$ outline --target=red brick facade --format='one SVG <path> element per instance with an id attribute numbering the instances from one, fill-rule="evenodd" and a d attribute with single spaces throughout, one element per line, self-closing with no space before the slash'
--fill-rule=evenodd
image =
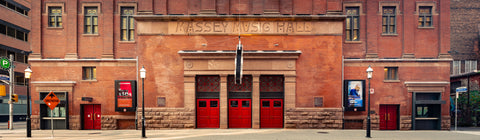
<path id="1" fill-rule="evenodd" d="M 442 124 L 441 129 L 449 129 L 448 102 L 449 65 L 451 60 L 448 54 L 449 46 L 449 1 L 441 0 L 433 0 L 428 2 L 367 0 L 361 1 L 337 0 L 199 0 L 123 0 L 94 2 L 83 0 L 58 1 L 44 0 L 32 2 L 32 14 L 42 18 L 32 18 L 32 54 L 30 60 L 34 74 L 32 81 L 33 85 L 33 100 L 39 100 L 39 93 L 49 91 L 68 92 L 68 129 L 81 129 L 85 113 L 81 111 L 85 104 L 101 104 L 102 129 L 123 129 L 135 123 L 135 113 L 115 112 L 115 80 L 137 80 L 138 96 L 141 97 L 141 80 L 136 74 L 139 67 L 144 66 L 147 71 L 145 82 L 145 110 L 147 129 L 176 128 L 196 128 L 196 112 L 198 94 L 195 90 L 195 77 L 203 75 L 220 76 L 219 107 L 219 128 L 229 128 L 228 119 L 228 110 L 231 96 L 227 89 L 227 77 L 234 74 L 234 47 L 239 43 L 238 36 L 240 28 L 241 40 L 245 50 L 244 59 L 243 74 L 253 76 L 253 88 L 250 94 L 252 128 L 260 128 L 260 100 L 264 94 L 259 91 L 261 85 L 259 77 L 265 75 L 279 75 L 284 78 L 283 105 L 283 128 L 325 128 L 340 129 L 347 125 L 346 121 L 354 120 L 364 122 L 367 111 L 343 111 L 343 80 L 366 80 L 365 70 L 371 64 L 374 74 L 371 84 L 376 94 L 372 94 L 373 128 L 379 129 L 380 105 L 398 105 L 398 129 L 412 129 L 412 93 L 437 92 L 446 103 L 441 105 L 441 115 L 437 118 Z M 360 7 L 360 41 L 345 41 L 345 7 Z M 135 41 L 121 41 L 121 7 L 133 7 L 135 12 Z M 396 34 L 382 35 L 382 18 L 379 14 L 383 6 L 397 7 Z M 98 23 L 98 34 L 84 34 L 84 7 L 99 6 Z M 433 27 L 419 28 L 417 11 L 419 6 L 432 6 Z M 48 27 L 48 7 L 63 7 L 63 27 L 59 28 Z M 82 80 L 82 67 L 96 67 L 96 80 Z M 384 67 L 398 67 L 398 79 L 384 80 Z M 34 121 L 41 122 L 33 128 L 43 128 L 40 106 L 36 103 L 33 107 Z M 84 101 L 81 97 L 93 97 L 93 102 Z"/>

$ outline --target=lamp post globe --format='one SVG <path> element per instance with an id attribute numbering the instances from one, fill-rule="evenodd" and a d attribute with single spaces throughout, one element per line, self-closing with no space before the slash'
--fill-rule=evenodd
<path id="1" fill-rule="evenodd" d="M 367 118 L 367 125 L 366 136 L 367 138 L 371 138 L 371 126 L 370 109 L 370 81 L 371 79 L 373 74 L 373 70 L 370 65 L 369 65 L 366 71 L 367 75 L 368 83 L 368 106 L 367 115 L 368 113 Z"/>
<path id="2" fill-rule="evenodd" d="M 146 77 L 146 71 L 143 65 L 142 68 L 140 70 L 140 76 L 142 80 L 142 138 L 146 138 L 145 125 L 145 113 L 144 109 L 145 111 L 144 100 L 144 80 Z"/>
<path id="3" fill-rule="evenodd" d="M 26 137 L 31 137 L 31 126 L 30 109 L 30 94 L 29 79 L 31 78 L 32 70 L 31 71 L 30 67 L 27 67 L 24 72 L 25 75 L 24 75 L 27 88 L 27 109 L 26 114 L 27 112 L 26 121 L 26 126 L 27 124 L 26 129 L 27 127 L 26 132 L 27 130 L 26 134 Z"/>

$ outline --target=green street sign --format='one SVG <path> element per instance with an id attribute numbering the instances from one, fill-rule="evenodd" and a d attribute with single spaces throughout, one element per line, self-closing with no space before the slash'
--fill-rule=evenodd
<path id="1" fill-rule="evenodd" d="M 8 70 L 11 66 L 11 62 L 6 58 L 2 57 L 1 59 L 0 57 L 0 66 L 4 69 Z"/>

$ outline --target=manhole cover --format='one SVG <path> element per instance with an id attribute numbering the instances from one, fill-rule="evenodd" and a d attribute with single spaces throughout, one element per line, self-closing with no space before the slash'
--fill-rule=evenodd
<path id="1" fill-rule="evenodd" d="M 316 132 L 319 134 L 328 134 L 328 132 Z"/>

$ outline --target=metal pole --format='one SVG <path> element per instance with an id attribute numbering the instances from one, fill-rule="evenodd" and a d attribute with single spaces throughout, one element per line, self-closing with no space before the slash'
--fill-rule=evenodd
<path id="1" fill-rule="evenodd" d="M 367 115 L 368 113 L 367 120 L 367 129 L 366 136 L 367 138 L 371 138 L 371 125 L 370 110 L 370 77 L 368 80 L 368 110 Z"/>
<path id="2" fill-rule="evenodd" d="M 51 134 L 53 139 L 54 135 L 54 131 L 53 126 L 54 128 L 53 124 L 54 126 L 53 119 L 53 115 L 54 117 L 53 112 L 53 111 L 51 108 L 51 117 L 50 115 L 51 121 L 51 127 L 52 133 Z"/>
<path id="3" fill-rule="evenodd" d="M 144 78 L 142 78 L 142 138 L 146 138 L 145 127 L 145 118 L 144 103 Z"/>
<path id="4" fill-rule="evenodd" d="M 457 105 L 459 104 L 457 104 L 458 102 L 458 94 L 460 93 L 456 92 L 455 105 L 455 131 L 457 131 L 457 113 L 458 109 L 457 111 L 458 107 Z"/>
<path id="5" fill-rule="evenodd" d="M 26 78 L 27 90 L 27 113 L 26 124 L 27 130 L 26 134 L 27 132 L 27 137 L 31 137 L 31 125 L 30 110 L 30 93 L 29 82 L 29 78 Z"/>
<path id="6" fill-rule="evenodd" d="M 10 64 L 9 73 L 10 82 L 9 83 L 9 92 L 10 96 L 9 105 L 9 129 L 12 130 L 13 130 L 13 105 L 12 96 L 14 93 L 14 78 L 13 61 L 13 54 L 10 54 L 9 57 Z"/>

